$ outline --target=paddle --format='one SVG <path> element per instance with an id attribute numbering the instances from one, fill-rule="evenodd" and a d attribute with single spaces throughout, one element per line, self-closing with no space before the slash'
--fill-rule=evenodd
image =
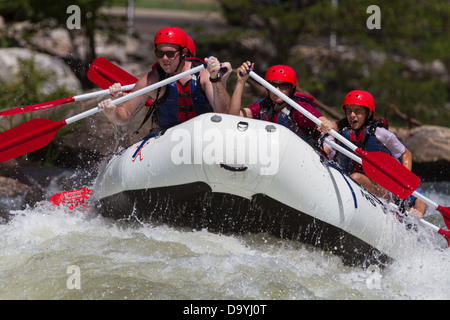
<path id="1" fill-rule="evenodd" d="M 115 83 L 119 83 L 123 85 L 130 83 L 135 83 L 138 79 L 103 57 L 98 57 L 92 63 L 87 75 L 89 80 L 104 89 L 108 88 Z M 85 207 L 90 194 L 91 190 L 87 188 L 83 188 L 81 189 L 65 191 L 57 193 L 50 197 L 49 201 L 55 205 L 68 204 L 71 210 L 79 206 Z M 147 100 L 147 105 L 151 105 L 151 101 Z"/>
<path id="2" fill-rule="evenodd" d="M 416 191 L 415 190 L 412 194 L 412 195 L 419 199 L 420 199 L 429 205 L 442 214 L 445 223 L 448 229 L 450 230 L 450 207 L 443 207 L 437 204 L 430 199 L 421 194 Z M 355 161 L 361 164 L 362 164 L 363 161 L 357 156 L 349 151 L 338 144 L 330 140 L 331 139 L 326 139 L 327 143 L 329 143 L 332 147 L 350 158 Z"/>
<path id="3" fill-rule="evenodd" d="M 8 116 L 30 112 L 35 111 L 41 110 L 53 107 L 72 102 L 76 102 L 93 98 L 103 96 L 101 95 L 110 94 L 109 90 L 102 90 L 98 91 L 74 96 L 41 103 L 26 106 L 15 108 L 8 110 L 0 111 L 0 117 L 4 116 Z M 123 91 L 128 91 L 133 89 L 134 83 L 129 85 L 121 87 Z"/>
<path id="4" fill-rule="evenodd" d="M 88 79 L 100 87 L 104 89 L 108 88 L 115 83 L 119 83 L 122 85 L 127 85 L 136 83 L 138 79 L 124 70 L 119 67 L 103 57 L 99 57 L 94 60 L 89 69 L 87 75 Z M 188 57 L 184 59 L 187 61 L 202 61 L 198 58 L 192 57 Z M 151 100 L 147 100 L 146 105 L 150 107 L 152 104 Z M 222 68 L 220 69 L 226 71 L 226 68 Z"/>
<path id="5" fill-rule="evenodd" d="M 80 189 L 67 191 L 59 193 L 54 194 L 49 198 L 49 202 L 53 203 L 55 205 L 59 205 L 63 204 L 67 206 L 71 210 L 72 210 L 80 206 L 85 207 L 88 205 L 87 199 L 88 201 L 91 191 L 91 190 L 87 188 L 82 188 Z"/>
<path id="6" fill-rule="evenodd" d="M 138 81 L 138 79 L 103 57 L 97 57 L 92 63 L 87 74 L 88 79 L 105 90 L 115 83 L 119 83 L 123 85 L 134 84 Z M 80 206 L 85 207 L 91 192 L 90 188 L 81 188 L 81 189 L 65 191 L 52 195 L 48 200 L 55 205 L 66 205 L 71 210 L 72 210 Z M 146 104 L 151 106 L 151 100 L 148 100 Z"/>
<path id="7" fill-rule="evenodd" d="M 437 204 L 416 191 L 411 194 L 425 202 L 436 210 L 442 214 L 445 224 L 450 231 L 450 207 L 443 207 Z M 361 158 L 360 158 L 346 149 L 339 145 L 329 139 L 326 139 L 327 143 L 328 143 L 335 149 L 357 162 L 361 164 L 362 162 Z M 426 226 L 432 229 L 443 236 L 446 240 L 450 248 L 450 232 L 436 226 L 423 219 L 420 219 L 420 222 Z"/>
<path id="8" fill-rule="evenodd" d="M 59 129 L 67 125 L 92 115 L 101 111 L 101 109 L 97 107 L 74 116 L 57 122 L 40 118 L 31 120 L 4 132 L 0 133 L 0 163 L 21 155 L 34 151 L 43 147 L 51 141 Z M 151 85 L 114 100 L 113 104 L 118 105 L 124 102 L 168 84 L 184 77 L 200 71 L 205 68 L 204 64 L 201 65 Z"/>
<path id="9" fill-rule="evenodd" d="M 367 152 L 357 147 L 352 143 L 333 129 L 329 133 L 348 147 L 362 158 L 362 163 L 363 169 L 367 176 L 400 198 L 404 199 L 411 195 L 413 191 L 417 188 L 420 183 L 420 178 L 413 173 L 396 160 L 386 153 L 380 152 Z M 274 93 L 319 126 L 323 122 L 317 118 L 287 96 L 274 87 L 269 83 L 251 70 L 248 70 L 248 74 L 259 83 Z"/>
<path id="10" fill-rule="evenodd" d="M 442 214 L 445 223 L 448 229 L 450 229 L 450 208 L 441 206 L 415 191 L 420 183 L 420 178 L 418 177 L 391 156 L 382 152 L 367 152 L 358 148 L 352 143 L 333 129 L 329 133 L 359 155 L 359 157 L 328 139 L 328 142 L 339 151 L 361 164 L 367 176 L 400 198 L 404 199 L 408 197 L 412 194 L 423 201 L 430 205 Z M 313 115 L 258 75 L 249 69 L 248 72 L 249 76 L 274 93 L 319 126 L 323 123 Z M 449 239 L 450 235 L 449 232 L 434 226 L 446 239 L 450 245 Z"/>
<path id="11" fill-rule="evenodd" d="M 434 225 L 423 219 L 420 219 L 420 223 L 421 223 L 437 232 L 439 234 L 443 236 L 446 240 L 449 247 L 450 247 L 450 232 Z"/>
<path id="12" fill-rule="evenodd" d="M 367 152 L 358 148 L 352 143 L 334 130 L 330 130 L 330 134 L 358 154 L 360 158 L 350 152 L 344 148 L 336 144 L 329 140 L 327 141 L 333 143 L 333 147 L 338 146 L 336 149 L 361 164 L 368 177 L 375 181 L 398 197 L 404 199 L 408 197 L 412 194 L 433 207 L 443 215 L 445 223 L 450 230 L 450 211 L 449 207 L 442 207 L 419 193 L 415 191 L 420 183 L 421 179 L 388 154 L 381 152 Z M 258 82 L 281 98 L 293 107 L 319 126 L 322 122 L 295 102 L 252 71 L 248 69 L 248 74 Z"/>
<path id="13" fill-rule="evenodd" d="M 135 84 L 138 80 L 138 79 L 124 70 L 102 57 L 97 57 L 92 63 L 88 71 L 87 75 L 88 79 L 103 89 L 107 89 L 108 88 L 115 83 L 119 83 L 122 85 L 126 85 Z"/>
<path id="14" fill-rule="evenodd" d="M 120 83 L 122 86 L 121 91 L 131 91 L 138 79 L 103 57 L 97 57 L 92 63 L 87 73 L 88 79 L 100 87 L 105 90 L 84 94 L 74 96 L 36 104 L 12 109 L 3 111 L 0 111 L 0 116 L 7 116 L 41 110 L 57 106 L 63 104 L 85 100 L 98 97 L 110 93 L 108 88 L 115 83 Z"/>
<path id="15" fill-rule="evenodd" d="M 123 86 L 124 85 L 135 84 L 138 80 L 137 78 L 127 72 L 103 57 L 99 57 L 94 60 L 89 69 L 87 75 L 88 79 L 100 87 L 104 89 L 108 88 L 115 83 L 119 83 Z M 146 103 L 147 107 L 152 107 L 152 102 L 149 98 Z"/>

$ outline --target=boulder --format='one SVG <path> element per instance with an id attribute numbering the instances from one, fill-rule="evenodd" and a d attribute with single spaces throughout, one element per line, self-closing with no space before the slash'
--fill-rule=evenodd
<path id="1" fill-rule="evenodd" d="M 435 180 L 450 181 L 450 128 L 446 127 L 425 125 L 410 130 L 404 129 L 390 129 L 396 134 L 399 139 L 411 152 L 413 156 L 413 171 L 423 179 L 428 180 Z"/>
<path id="2" fill-rule="evenodd" d="M 43 89 L 43 93 L 48 94 L 52 93 L 56 88 L 65 87 L 72 92 L 79 93 L 82 91 L 81 83 L 66 63 L 60 59 L 46 54 L 34 52 L 24 48 L 4 48 L 0 50 L 0 82 L 8 82 L 15 81 L 20 71 L 20 63 L 19 59 L 34 59 L 36 68 L 46 73 L 50 72 L 51 73 L 44 85 Z"/>
<path id="3" fill-rule="evenodd" d="M 35 51 L 45 52 L 55 56 L 63 58 L 73 56 L 75 51 L 74 46 L 76 45 L 80 48 L 84 48 L 83 42 L 76 39 L 73 42 L 70 36 L 68 28 L 44 28 L 36 31 L 36 33 L 28 40 L 30 45 L 32 45 Z"/>
<path id="4" fill-rule="evenodd" d="M 20 182 L 13 178 L 0 176 L 0 225 L 7 222 L 14 216 L 10 214 L 10 210 L 18 210 L 22 209 L 27 205 L 31 205 L 36 203 L 44 198 L 44 193 L 42 188 L 36 185 L 31 185 L 24 183 Z"/>
<path id="5" fill-rule="evenodd" d="M 32 197 L 34 198 L 37 196 L 43 195 L 41 191 L 34 187 L 20 182 L 13 178 L 4 177 L 0 176 L 0 197 L 6 197 L 10 198 L 21 197 L 25 197 L 32 192 Z"/>

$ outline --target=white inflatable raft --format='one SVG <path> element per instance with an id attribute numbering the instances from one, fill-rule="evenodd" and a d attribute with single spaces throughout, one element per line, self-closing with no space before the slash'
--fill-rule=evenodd
<path id="1" fill-rule="evenodd" d="M 285 127 L 268 122 L 222 114 L 205 114 L 170 129 L 159 135 L 139 142 L 113 156 L 98 175 L 93 190 L 96 207 L 103 215 L 118 218 L 140 217 L 154 222 L 199 229 L 203 228 L 224 233 L 263 232 L 286 238 L 299 240 L 339 254 L 349 264 L 368 265 L 374 263 L 383 264 L 395 257 L 404 238 L 399 235 L 393 215 L 383 203 L 321 157 L 313 148 Z"/>

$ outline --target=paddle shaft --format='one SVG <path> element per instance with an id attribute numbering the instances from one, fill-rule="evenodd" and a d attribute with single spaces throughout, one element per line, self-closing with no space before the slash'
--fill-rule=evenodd
<path id="1" fill-rule="evenodd" d="M 181 73 L 160 81 L 154 84 L 130 93 L 124 96 L 114 100 L 111 102 L 116 106 L 122 103 L 132 99 L 136 97 L 154 90 L 158 88 L 180 79 L 184 77 L 198 72 L 204 69 L 205 65 L 201 65 Z M 65 120 L 66 124 L 69 124 L 92 115 L 102 110 L 98 107 L 91 109 L 84 112 L 75 116 L 69 118 Z"/>
<path id="2" fill-rule="evenodd" d="M 248 75 L 281 98 L 287 103 L 294 108 L 300 112 L 310 120 L 316 124 L 316 125 L 321 127 L 322 121 L 303 108 L 289 97 L 280 91 L 264 79 L 262 78 L 254 72 L 248 69 Z M 330 135 L 331 135 L 340 141 L 353 151 L 358 150 L 357 146 L 350 142 L 349 140 L 342 136 L 333 129 L 329 131 Z"/>
<path id="3" fill-rule="evenodd" d="M 450 247 L 450 232 L 438 227 L 431 223 L 423 219 L 420 219 L 420 223 L 432 229 L 445 238 L 447 242 L 449 247 Z"/>
<path id="4" fill-rule="evenodd" d="M 46 119 L 34 119 L 1 133 L 0 134 L 0 161 L 3 162 L 21 155 L 34 151 L 43 147 L 51 141 L 59 129 L 67 125 L 92 115 L 102 110 L 98 106 L 72 117 L 56 122 Z M 113 101 L 113 105 L 118 105 L 133 98 L 156 89 L 187 76 L 200 71 L 206 67 L 203 64 L 196 67 L 158 82 L 152 85 L 143 88 Z"/>
<path id="5" fill-rule="evenodd" d="M 416 191 L 415 190 L 412 194 L 412 195 L 428 204 L 428 205 L 432 206 L 435 210 L 439 211 L 445 218 L 450 220 L 450 216 L 447 211 L 450 209 L 443 207 L 442 207 L 430 199 L 424 196 Z M 331 139 L 326 139 L 326 142 L 332 146 L 332 147 L 360 164 L 362 164 L 362 159 L 356 155 L 333 141 L 329 140 Z"/>
<path id="6" fill-rule="evenodd" d="M 450 223 L 449 224 L 450 216 L 450 207 L 443 207 L 439 205 L 430 199 L 424 196 L 416 191 L 413 191 L 412 195 L 428 204 L 434 209 L 441 213 L 444 219 L 444 223 L 449 227 Z M 327 138 L 326 141 L 329 144 L 335 149 L 347 156 L 358 163 L 362 165 L 362 159 L 353 153 L 331 140 Z M 423 219 L 420 219 L 420 222 L 424 225 L 432 229 L 445 238 L 450 248 L 450 232 L 436 226 Z"/>
<path id="7" fill-rule="evenodd" d="M 68 103 L 81 101 L 86 100 L 104 95 L 110 93 L 108 88 L 104 90 L 98 91 L 69 97 L 41 103 L 10 109 L 11 110 L 0 111 L 0 116 L 9 116 L 29 112 L 41 110 L 49 108 Z M 133 89 L 134 84 L 124 86 L 120 89 L 123 91 L 128 91 Z"/>
<path id="8" fill-rule="evenodd" d="M 74 101 L 80 101 L 89 99 L 101 96 L 105 94 L 109 94 L 110 93 L 109 89 L 103 89 L 105 90 L 95 91 L 97 92 L 88 93 L 80 95 L 74 96 Z M 123 91 L 128 91 L 133 89 L 135 85 L 136 84 L 129 84 L 131 85 L 122 86 L 121 89 Z"/>

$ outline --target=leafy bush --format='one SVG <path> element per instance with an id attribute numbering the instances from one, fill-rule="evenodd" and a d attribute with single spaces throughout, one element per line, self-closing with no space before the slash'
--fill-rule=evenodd
<path id="1" fill-rule="evenodd" d="M 57 88 L 50 94 L 43 94 L 42 89 L 47 78 L 53 74 L 51 71 L 43 72 L 36 68 L 34 59 L 19 59 L 20 69 L 18 74 L 17 81 L 0 83 L 0 110 L 7 110 L 19 107 L 58 99 L 73 96 L 73 93 L 69 91 L 64 87 Z M 30 112 L 1 118 L 0 123 L 0 129 L 3 131 L 27 121 L 38 117 L 39 112 Z M 31 160 L 39 162 L 46 165 L 51 165 L 52 159 L 56 158 L 58 151 L 56 146 L 50 144 L 46 151 L 47 156 L 44 157 L 40 156 L 36 158 L 32 156 L 39 153 L 30 153 L 27 157 Z M 50 120 L 58 121 L 64 119 L 65 112 L 67 111 L 67 107 L 60 106 L 49 109 L 46 114 Z M 71 129 L 62 128 L 58 130 L 54 139 L 55 140 L 67 134 L 73 127 L 72 125 Z"/>

